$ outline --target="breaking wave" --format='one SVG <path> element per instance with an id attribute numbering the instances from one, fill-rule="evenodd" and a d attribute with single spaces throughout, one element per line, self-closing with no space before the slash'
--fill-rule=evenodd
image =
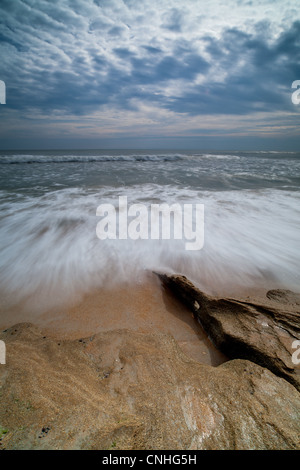
<path id="1" fill-rule="evenodd" d="M 179 154 L 155 154 L 109 155 L 33 155 L 29 154 L 3 155 L 0 158 L 0 164 L 32 164 L 36 163 L 40 164 L 51 163 L 69 163 L 108 162 L 174 162 L 182 160 L 188 160 L 205 158 L 216 159 L 239 159 L 239 155 L 195 154 L 190 155 L 184 154 Z"/>
<path id="2" fill-rule="evenodd" d="M 39 296 L 38 306 L 40 310 L 84 293 L 94 288 L 108 286 L 117 283 L 141 281 L 149 270 L 166 270 L 185 274 L 206 291 L 226 285 L 258 285 L 266 279 L 273 282 L 296 290 L 300 284 L 299 272 L 300 258 L 299 242 L 300 198 L 299 193 L 273 190 L 212 192 L 149 184 L 127 188 L 108 188 L 96 191 L 84 191 L 78 187 L 54 191 L 40 197 L 23 197 L 12 200 L 4 198 L 1 205 L 0 246 L 0 288 L 3 302 L 20 302 L 29 296 Z M 109 203 L 117 207 L 118 197 L 128 195 L 128 204 L 141 203 L 148 207 L 153 203 L 204 204 L 204 246 L 202 250 L 190 252 L 185 249 L 185 240 L 167 240 L 99 240 L 96 235 L 96 227 L 99 219 L 96 215 L 97 207 L 103 203 Z"/>

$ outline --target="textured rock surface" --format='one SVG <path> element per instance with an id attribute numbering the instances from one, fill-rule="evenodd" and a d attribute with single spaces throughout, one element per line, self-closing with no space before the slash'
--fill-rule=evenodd
<path id="1" fill-rule="evenodd" d="M 269 305 L 261 305 L 249 302 L 244 302 L 228 298 L 222 299 L 212 297 L 205 294 L 194 286 L 185 276 L 158 274 L 164 285 L 171 289 L 185 304 L 189 306 L 201 323 L 203 327 L 214 343 L 227 357 L 234 359 L 238 358 L 247 359 L 269 369 L 274 373 L 286 379 L 300 391 L 300 377 L 297 372 L 296 366 L 292 363 L 293 342 L 300 339 L 300 314 L 298 310 L 289 311 L 286 305 L 273 307 Z M 283 305 L 288 301 L 293 302 L 297 308 L 299 295 L 288 291 L 274 290 L 267 293 L 268 297 L 279 302 L 283 298 Z"/>
<path id="2" fill-rule="evenodd" d="M 268 299 L 274 300 L 279 303 L 282 304 L 288 304 L 298 306 L 300 306 L 300 294 L 295 293 L 289 290 L 275 289 L 273 290 L 269 290 L 266 295 Z"/>
<path id="3" fill-rule="evenodd" d="M 289 382 L 276 376 L 267 369 L 246 360 L 233 360 L 216 367 L 200 364 L 186 357 L 171 336 L 156 334 L 144 334 L 131 331 L 119 330 L 98 334 L 94 337 L 81 340 L 59 341 L 47 337 L 35 327 L 29 324 L 20 324 L 0 334 L 7 347 L 7 364 L 0 367 L 0 427 L 8 431 L 2 438 L 1 447 L 8 449 L 230 449 L 299 449 L 300 421 L 300 394 Z"/>

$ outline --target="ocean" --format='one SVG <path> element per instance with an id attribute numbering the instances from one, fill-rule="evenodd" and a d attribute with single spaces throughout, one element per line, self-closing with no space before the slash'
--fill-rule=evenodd
<path id="1" fill-rule="evenodd" d="M 33 296 L 43 308 L 56 306 L 79 293 L 85 294 L 91 290 L 119 284 L 141 284 L 152 270 L 185 274 L 205 291 L 214 293 L 231 287 L 262 286 L 300 290 L 300 152 L 232 152 L 153 150 L 80 150 L 0 151 L 0 289 L 2 306 L 9 308 Z M 121 196 L 126 196 L 129 205 L 138 203 L 150 208 L 152 204 L 204 204 L 204 244 L 202 249 L 191 251 L 185 249 L 184 240 L 174 239 L 99 239 L 95 231 L 100 218 L 96 215 L 98 205 L 110 204 L 117 208 Z"/>

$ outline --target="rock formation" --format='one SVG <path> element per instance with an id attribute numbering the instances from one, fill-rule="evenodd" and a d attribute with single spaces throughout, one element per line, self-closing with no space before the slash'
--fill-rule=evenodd
<path id="1" fill-rule="evenodd" d="M 185 449 L 299 449 L 300 421 L 300 394 L 289 382 L 275 375 L 267 369 L 247 360 L 232 360 L 215 367 L 198 363 L 185 356 L 171 336 L 160 334 L 146 334 L 125 330 L 116 330 L 77 340 L 58 340 L 47 336 L 31 324 L 20 324 L 0 334 L 7 347 L 7 364 L 0 367 L 0 429 L 5 430 L 0 436 L 0 448 L 13 449 Z"/>
<path id="2" fill-rule="evenodd" d="M 207 295 L 195 287 L 185 276 L 175 275 L 157 274 L 163 283 L 167 287 L 183 302 L 189 307 L 213 342 L 229 359 L 246 359 L 267 368 L 275 374 L 288 380 L 300 391 L 300 377 L 292 360 L 294 340 L 300 340 L 300 311 L 290 311 L 285 304 L 288 300 L 296 306 L 300 296 L 289 291 L 274 290 L 267 293 L 267 297 L 279 302 L 283 298 L 283 305 L 278 304 L 276 307 L 226 298 L 215 298 Z"/>

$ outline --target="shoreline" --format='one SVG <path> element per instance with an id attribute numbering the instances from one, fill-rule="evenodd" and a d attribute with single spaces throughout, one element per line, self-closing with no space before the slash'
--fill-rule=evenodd
<path id="1" fill-rule="evenodd" d="M 0 330 L 6 329 L 18 323 L 31 323 L 42 330 L 46 335 L 54 339 L 69 340 L 75 340 L 110 331 L 125 330 L 146 334 L 155 334 L 159 333 L 173 336 L 183 351 L 192 359 L 202 363 L 216 366 L 228 360 L 222 353 L 218 351 L 209 339 L 199 323 L 194 319 L 190 311 L 169 293 L 164 290 L 155 276 L 149 276 L 147 282 L 128 286 L 123 284 L 109 289 L 96 289 L 69 304 L 47 310 L 41 314 L 33 313 L 28 309 L 21 313 L 14 308 L 7 313 L 4 321 L 0 313 Z"/>
<path id="2" fill-rule="evenodd" d="M 200 363 L 217 366 L 228 360 L 214 345 L 198 322 L 193 316 L 190 310 L 163 287 L 155 274 L 149 273 L 142 282 L 116 285 L 111 288 L 99 288 L 82 295 L 68 303 L 40 312 L 38 306 L 38 301 L 33 298 L 6 310 L 2 305 L 0 311 L 0 331 L 21 323 L 31 323 L 42 330 L 46 335 L 55 339 L 68 340 L 74 340 L 105 332 L 117 330 L 135 331 L 141 333 L 161 333 L 173 336 L 186 355 Z M 218 297 L 224 297 L 248 302 L 263 303 L 271 307 L 277 304 L 265 296 L 272 283 L 269 282 L 259 287 L 226 287 L 218 289 Z M 217 291 L 211 289 L 211 294 Z"/>

